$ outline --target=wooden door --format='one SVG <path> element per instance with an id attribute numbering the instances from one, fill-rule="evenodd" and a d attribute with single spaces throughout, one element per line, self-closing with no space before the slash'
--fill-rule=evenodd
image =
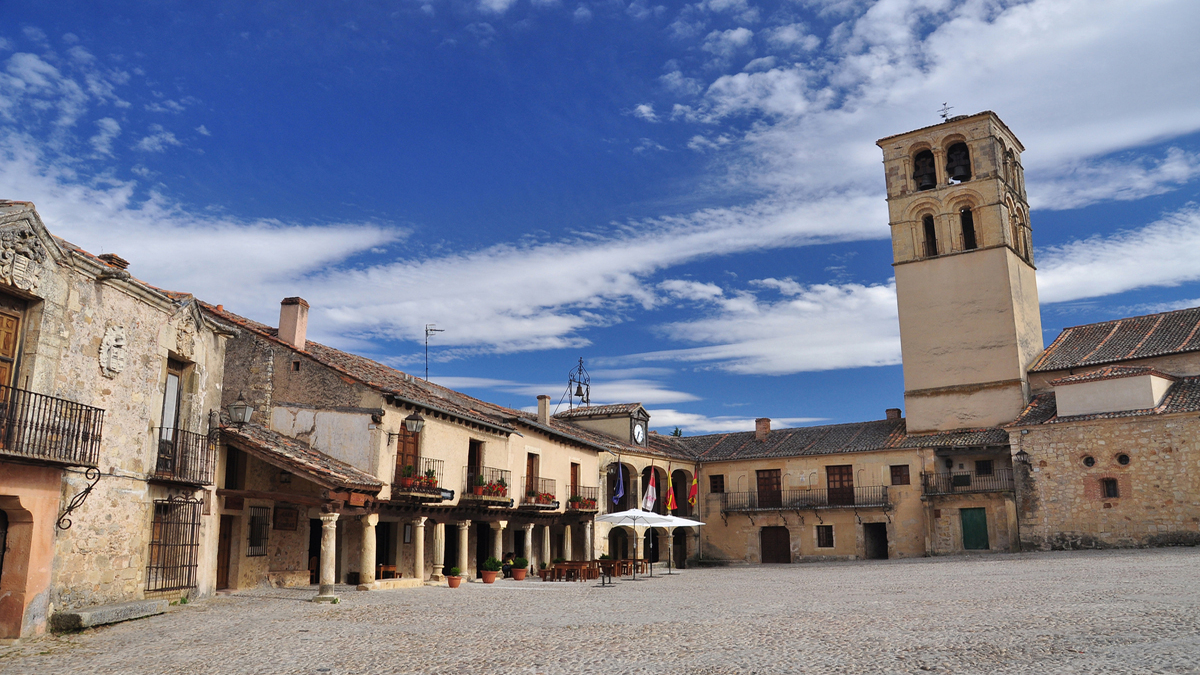
<path id="1" fill-rule="evenodd" d="M 220 516 L 219 531 L 217 570 L 216 589 L 230 589 L 229 578 L 233 520 L 233 516 L 229 515 Z"/>
<path id="2" fill-rule="evenodd" d="M 7 386 L 13 385 L 20 333 L 20 318 L 6 313 L 0 313 L 0 385 Z"/>
<path id="3" fill-rule="evenodd" d="M 853 472 L 853 465 L 834 465 L 826 467 L 828 495 L 828 504 L 833 505 L 851 505 L 855 504 L 854 495 Z"/>
<path id="4" fill-rule="evenodd" d="M 415 477 L 421 472 L 418 463 L 419 433 L 411 433 L 406 429 L 402 429 L 397 442 L 397 464 L 395 478 L 395 482 L 404 477 Z"/>
<path id="5" fill-rule="evenodd" d="M 538 455 L 531 453 L 527 453 L 526 480 L 525 490 L 527 499 L 532 493 L 536 494 L 539 490 L 538 479 Z"/>
<path id="6" fill-rule="evenodd" d="M 986 514 L 986 508 L 966 508 L 960 510 L 962 529 L 963 548 L 967 550 L 986 550 L 990 548 L 988 534 Z"/>
<path id="7" fill-rule="evenodd" d="M 791 563 L 790 538 L 790 532 L 786 527 L 778 526 L 770 526 L 761 528 L 760 535 L 761 559 L 762 563 Z"/>
<path id="8" fill-rule="evenodd" d="M 570 463 L 570 491 L 568 496 L 573 496 L 578 494 L 580 465 L 576 463 Z"/>
<path id="9" fill-rule="evenodd" d="M 782 504 L 781 493 L 781 481 L 780 470 L 775 469 L 771 470 L 757 470 L 758 508 L 781 508 Z"/>

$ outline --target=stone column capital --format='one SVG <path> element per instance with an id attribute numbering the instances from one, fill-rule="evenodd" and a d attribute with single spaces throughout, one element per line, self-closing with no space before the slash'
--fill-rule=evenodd
<path id="1" fill-rule="evenodd" d="M 416 517 L 411 522 L 415 527 L 419 527 L 423 528 L 425 524 L 428 519 L 427 517 Z"/>
<path id="2" fill-rule="evenodd" d="M 502 530 L 506 528 L 508 521 L 502 520 L 496 521 L 491 522 L 492 529 L 498 530 Z"/>
<path id="3" fill-rule="evenodd" d="M 468 520 L 469 521 L 458 521 L 457 525 L 460 531 L 468 531 L 472 522 Z"/>
<path id="4" fill-rule="evenodd" d="M 338 519 L 340 514 L 336 513 L 320 513 L 319 518 L 322 522 L 322 527 L 335 527 L 335 524 Z"/>
<path id="5" fill-rule="evenodd" d="M 532 532 L 535 526 L 533 523 L 526 523 L 521 525 L 522 529 L 526 531 L 527 532 Z"/>
<path id="6" fill-rule="evenodd" d="M 379 521 L 379 514 L 368 514 L 360 516 L 360 520 L 364 525 L 373 527 L 377 525 Z"/>

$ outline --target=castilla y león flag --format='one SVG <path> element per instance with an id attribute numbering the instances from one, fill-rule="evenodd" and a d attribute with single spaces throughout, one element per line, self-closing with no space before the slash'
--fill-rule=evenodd
<path id="1" fill-rule="evenodd" d="M 644 498 L 642 508 L 647 511 L 652 511 L 657 500 L 656 485 L 656 472 L 651 471 L 649 484 Z"/>

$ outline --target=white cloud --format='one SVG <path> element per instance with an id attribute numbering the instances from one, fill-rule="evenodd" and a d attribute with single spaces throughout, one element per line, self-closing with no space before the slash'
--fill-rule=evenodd
<path id="1" fill-rule="evenodd" d="M 723 290 L 717 284 L 676 279 L 670 279 L 659 283 L 658 288 L 675 298 L 696 301 L 703 301 L 712 300 L 723 295 Z"/>
<path id="2" fill-rule="evenodd" d="M 593 15 L 592 11 L 585 6 L 581 4 L 574 11 L 572 15 L 573 19 L 576 23 L 584 23 L 590 21 Z"/>
<path id="3" fill-rule="evenodd" d="M 740 21 L 748 23 L 756 22 L 759 18 L 759 10 L 749 5 L 746 0 L 703 0 L 696 5 L 697 8 L 710 13 L 723 13 L 728 14 Z"/>
<path id="4" fill-rule="evenodd" d="M 483 22 L 477 22 L 466 25 L 466 30 L 476 37 L 481 46 L 487 46 L 493 41 L 497 32 L 493 26 L 489 23 Z"/>
<path id="5" fill-rule="evenodd" d="M 1177 189 L 1200 174 L 1200 154 L 1186 152 L 1178 148 L 1169 148 L 1163 158 L 1140 156 L 1128 160 L 1082 161 L 1035 174 L 1034 180 L 1028 187 L 1032 207 L 1036 209 L 1059 210 L 1072 209 L 1103 201 L 1131 201 Z"/>
<path id="6" fill-rule="evenodd" d="M 674 70 L 660 76 L 659 80 L 667 90 L 681 95 L 685 95 L 689 96 L 701 93 L 703 89 L 698 80 L 684 76 L 680 70 Z"/>
<path id="7" fill-rule="evenodd" d="M 202 124 L 194 130 L 204 136 L 211 136 L 211 131 L 207 130 L 206 126 Z"/>
<path id="8" fill-rule="evenodd" d="M 709 52 L 722 59 L 729 59 L 737 53 L 750 47 L 754 32 L 744 27 L 721 31 L 712 31 L 705 38 L 702 49 Z"/>
<path id="9" fill-rule="evenodd" d="M 1039 297 L 1044 304 L 1110 295 L 1136 289 L 1157 286 L 1175 286 L 1181 283 L 1200 280 L 1200 258 L 1196 253 L 1200 248 L 1200 207 L 1191 205 L 1142 228 L 1121 232 L 1109 237 L 1093 237 L 1035 251 L 1037 256 Z"/>
<path id="10" fill-rule="evenodd" d="M 655 112 L 652 104 L 640 104 L 634 107 L 633 112 L 635 116 L 647 121 L 654 122 L 658 122 L 659 120 Z"/>
<path id="11" fill-rule="evenodd" d="M 164 152 L 168 147 L 179 146 L 183 145 L 172 132 L 167 131 L 160 125 L 150 125 L 151 133 L 138 141 L 133 147 L 138 150 L 146 152 Z"/>
<path id="12" fill-rule="evenodd" d="M 111 148 L 113 140 L 120 134 L 120 126 L 118 122 L 112 118 L 106 118 L 95 121 L 99 132 L 88 140 L 98 155 L 111 155 Z"/>
<path id="13" fill-rule="evenodd" d="M 145 106 L 146 110 L 153 112 L 173 113 L 177 114 L 182 112 L 186 109 L 184 105 L 174 100 L 166 99 L 168 100 L 156 101 Z"/>
<path id="14" fill-rule="evenodd" d="M 767 42 L 772 48 L 788 51 L 796 50 L 809 52 L 814 50 L 821 45 L 821 38 L 808 33 L 806 26 L 800 22 L 767 29 L 764 32 Z"/>
<path id="15" fill-rule="evenodd" d="M 502 14 L 508 11 L 516 2 L 516 0 L 479 0 L 479 8 L 483 11 L 498 14 Z"/>
<path id="16" fill-rule="evenodd" d="M 700 414 L 683 412 L 673 409 L 646 409 L 651 416 L 650 424 L 654 428 L 668 430 L 678 427 L 688 435 L 745 432 L 755 430 L 755 417 L 719 416 L 710 417 Z M 811 417 L 772 418 L 772 428 L 776 429 L 800 426 L 825 421 L 825 418 Z"/>
<path id="17" fill-rule="evenodd" d="M 667 148 L 656 141 L 648 138 L 641 138 L 638 144 L 634 149 L 634 153 L 643 153 L 649 151 L 667 151 Z"/>
<path id="18" fill-rule="evenodd" d="M 594 373 L 591 382 L 591 404 L 596 405 L 635 402 L 646 404 L 661 404 L 689 402 L 699 400 L 695 395 L 665 388 L 663 384 L 655 379 L 631 377 L 619 378 L 604 378 Z M 565 392 L 565 382 L 550 384 L 533 384 L 501 379 L 470 377 L 431 377 L 432 382 L 455 390 L 482 389 L 526 396 L 530 399 L 530 407 L 536 411 L 536 395 L 552 395 L 552 406 L 557 405 L 558 400 Z M 658 369 L 639 369 L 652 372 L 671 372 Z"/>
<path id="19" fill-rule="evenodd" d="M 743 71 L 748 72 L 760 71 L 773 69 L 776 65 L 778 59 L 774 56 L 767 56 L 754 59 L 748 63 L 743 67 Z"/>

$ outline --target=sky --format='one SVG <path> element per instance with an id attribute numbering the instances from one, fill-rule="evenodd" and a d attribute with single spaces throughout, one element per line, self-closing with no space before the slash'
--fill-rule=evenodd
<path id="1" fill-rule="evenodd" d="M 1067 326 L 1200 305 L 1200 3 L 1191 0 L 774 0 L 704 0 L 695 3 L 612 0 L 407 0 L 316 3 L 10 0 L 0 5 L 0 198 L 34 202 L 50 231 L 94 253 L 117 253 L 135 276 L 276 326 L 281 298 L 300 295 L 311 304 L 309 338 L 424 376 L 426 324 L 437 325 L 429 346 L 430 379 L 486 400 L 528 410 L 542 393 L 559 402 L 580 357 L 591 375 L 593 403 L 642 401 L 658 431 L 694 434 L 750 430 L 756 417 L 771 417 L 775 427 L 881 419 L 887 407 L 903 407 L 903 378 L 879 138 L 936 123 L 944 103 L 954 115 L 994 110 L 1022 141 L 1046 345 Z"/>

